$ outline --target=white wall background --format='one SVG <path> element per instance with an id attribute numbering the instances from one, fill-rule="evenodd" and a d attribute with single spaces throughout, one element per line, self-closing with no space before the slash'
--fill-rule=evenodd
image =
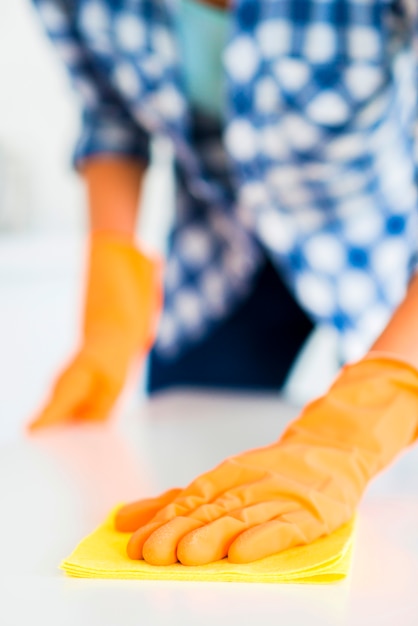
<path id="1" fill-rule="evenodd" d="M 66 72 L 52 51 L 52 47 L 45 37 L 30 0 L 0 0 L 0 231 L 23 229 L 37 230 L 78 228 L 82 221 L 83 191 L 80 182 L 70 166 L 73 143 L 78 131 L 78 112 L 77 99 L 70 87 Z"/>

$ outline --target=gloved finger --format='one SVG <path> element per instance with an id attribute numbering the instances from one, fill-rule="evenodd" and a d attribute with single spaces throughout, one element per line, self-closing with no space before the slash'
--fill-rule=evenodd
<path id="1" fill-rule="evenodd" d="M 202 565 L 219 560 L 227 556 L 230 545 L 239 535 L 250 528 L 275 518 L 279 515 L 295 509 L 295 503 L 288 500 L 273 500 L 237 510 L 201 527 L 185 536 L 180 540 L 177 550 L 178 560 L 185 565 Z"/>
<path id="2" fill-rule="evenodd" d="M 164 524 L 164 522 L 151 522 L 137 529 L 131 536 L 127 545 L 127 554 L 130 559 L 135 560 L 141 560 L 143 557 L 143 547 L 150 535 Z"/>
<path id="3" fill-rule="evenodd" d="M 154 538 L 156 545 L 155 553 L 157 559 L 162 549 L 163 555 L 159 564 L 169 564 L 177 561 L 172 561 L 172 555 L 173 546 L 178 541 L 180 536 L 201 525 L 202 523 L 192 519 L 189 523 L 186 518 L 179 516 L 169 521 L 152 521 L 136 530 L 133 534 L 128 543 L 127 550 L 128 556 L 132 559 L 143 559 L 143 549 L 145 544 L 150 537 L 156 534 Z M 155 533 L 161 528 L 164 529 L 163 538 Z M 152 559 L 153 550 L 151 546 L 150 557 Z"/>
<path id="4" fill-rule="evenodd" d="M 295 487 L 294 482 L 283 476 L 277 474 L 271 473 L 258 480 L 244 484 L 240 484 L 238 487 L 232 488 L 210 503 L 202 505 L 187 513 L 188 515 L 205 522 L 209 523 L 225 515 L 241 509 L 265 502 L 283 500 L 295 502 L 296 498 L 300 507 L 305 507 L 305 498 L 303 493 L 295 495 Z M 302 492 L 302 490 L 299 485 L 299 491 Z"/>
<path id="5" fill-rule="evenodd" d="M 268 474 L 264 468 L 250 467 L 241 464 L 232 458 L 227 460 L 212 470 L 200 476 L 182 491 L 180 496 L 156 515 L 153 521 L 168 521 L 177 516 L 186 516 L 190 514 L 199 507 L 214 500 L 234 488 L 262 479 Z"/>
<path id="6" fill-rule="evenodd" d="M 133 532 L 150 521 L 159 510 L 168 504 L 181 493 L 182 489 L 172 489 L 163 493 L 157 497 L 144 499 L 130 503 L 120 508 L 117 512 L 115 518 L 115 529 L 121 532 Z"/>
<path id="7" fill-rule="evenodd" d="M 323 522 L 304 509 L 282 515 L 277 518 L 251 528 L 238 536 L 231 544 L 228 551 L 228 559 L 233 563 L 248 563 L 276 554 L 293 547 L 307 544 L 331 531 L 327 529 Z"/>
<path id="8" fill-rule="evenodd" d="M 153 532 L 143 544 L 142 553 L 142 558 L 151 564 L 160 566 L 173 564 L 177 562 L 177 547 L 180 541 L 183 537 L 202 525 L 202 523 L 192 518 L 182 517 L 179 516 L 162 525 Z"/>
<path id="9" fill-rule="evenodd" d="M 93 375 L 86 367 L 79 367 L 73 364 L 59 379 L 54 388 L 52 397 L 40 415 L 30 422 L 27 427 L 29 431 L 34 431 L 41 428 L 69 423 L 74 421 L 74 417 L 79 407 L 89 395 L 93 384 Z"/>

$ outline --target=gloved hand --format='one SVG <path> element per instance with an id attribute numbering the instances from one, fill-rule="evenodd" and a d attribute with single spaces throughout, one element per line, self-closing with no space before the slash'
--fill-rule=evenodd
<path id="1" fill-rule="evenodd" d="M 186 565 L 201 565 L 227 557 L 233 563 L 246 563 L 268 556 L 297 545 L 307 544 L 337 529 L 351 518 L 370 479 L 418 436 L 418 371 L 402 361 L 376 354 L 368 357 L 356 364 L 345 367 L 327 394 L 308 405 L 301 414 L 287 429 L 277 443 L 230 458 L 214 469 L 200 476 L 156 513 L 159 501 L 142 503 L 121 510 L 116 520 L 116 527 L 121 529 L 120 520 L 124 519 L 124 530 L 136 529 L 128 544 L 128 555 L 133 559 L 144 559 L 151 564 L 166 565 L 179 561 Z"/>
<path id="2" fill-rule="evenodd" d="M 162 263 L 158 256 L 152 257 L 138 250 L 132 243 L 119 237 L 96 233 L 91 240 L 88 277 L 81 348 L 71 363 L 60 376 L 54 386 L 50 400 L 40 415 L 29 424 L 29 429 L 33 430 L 48 426 L 83 420 L 95 421 L 106 419 L 123 387 L 128 369 L 135 356 L 143 357 L 150 348 L 154 339 L 162 301 Z"/>

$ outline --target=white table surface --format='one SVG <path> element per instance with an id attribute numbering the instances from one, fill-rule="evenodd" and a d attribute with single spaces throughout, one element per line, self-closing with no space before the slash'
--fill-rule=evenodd
<path id="1" fill-rule="evenodd" d="M 163 395 L 130 410 L 123 409 L 118 423 L 105 428 L 74 429 L 24 440 L 19 434 L 21 426 L 38 407 L 57 372 L 76 344 L 83 243 L 78 239 L 21 238 L 0 241 L 0 551 L 0 626 L 52 625 L 107 626 L 177 624 L 184 626 L 223 624 L 234 625 L 258 624 L 326 626 L 336 624 L 418 626 L 418 449 L 411 451 L 372 485 L 361 508 L 351 578 L 334 586 L 297 586 L 78 580 L 66 578 L 58 569 L 59 562 L 68 555 L 79 540 L 94 529 L 116 503 L 154 494 L 168 487 L 186 483 L 230 454 L 275 440 L 292 412 L 275 397 L 218 395 L 181 393 Z M 304 377 L 310 379 L 312 372 L 304 372 Z"/>
<path id="2" fill-rule="evenodd" d="M 268 443 L 276 438 L 293 412 L 273 396 L 184 393 L 164 393 L 126 411 L 117 422 L 105 427 L 76 428 L 15 441 L 0 448 L 0 482 L 1 504 L 0 527 L 0 625 L 5 626 L 32 624 L 46 626 L 91 626 L 180 624 L 184 626 L 223 624 L 242 626 L 246 624 L 368 625 L 417 626 L 418 619 L 418 449 L 413 449 L 373 483 L 361 507 L 351 577 L 338 584 L 323 586 L 87 580 L 69 579 L 58 570 L 58 564 L 84 535 L 92 531 L 115 503 L 153 494 L 174 485 L 183 485 L 227 456 L 247 448 Z"/>

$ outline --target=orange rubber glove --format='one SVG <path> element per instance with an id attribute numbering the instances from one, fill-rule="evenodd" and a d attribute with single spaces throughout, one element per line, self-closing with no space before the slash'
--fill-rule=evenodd
<path id="1" fill-rule="evenodd" d="M 135 356 L 144 357 L 151 346 L 155 336 L 162 300 L 162 263 L 159 257 L 151 257 L 138 250 L 132 243 L 120 237 L 96 233 L 91 240 L 88 277 L 83 329 L 82 345 L 78 353 L 56 382 L 49 402 L 39 416 L 29 424 L 29 429 L 33 430 L 48 426 L 83 420 L 96 421 L 104 420 L 108 415 L 123 387 L 129 367 Z"/>
<path id="2" fill-rule="evenodd" d="M 309 404 L 298 419 L 291 423 L 278 442 L 264 448 L 253 450 L 228 459 L 211 471 L 200 476 L 156 513 L 159 504 L 158 500 L 137 503 L 121 509 L 116 519 L 116 528 L 135 531 L 128 545 L 128 555 L 133 559 L 144 559 L 151 564 L 166 565 L 179 561 L 185 565 L 201 565 L 227 557 L 233 563 L 246 563 L 268 556 L 297 545 L 307 544 L 337 529 L 351 518 L 370 479 L 418 436 L 418 371 L 404 362 L 381 355 L 371 355 L 358 363 L 344 368 L 326 395 Z"/>

